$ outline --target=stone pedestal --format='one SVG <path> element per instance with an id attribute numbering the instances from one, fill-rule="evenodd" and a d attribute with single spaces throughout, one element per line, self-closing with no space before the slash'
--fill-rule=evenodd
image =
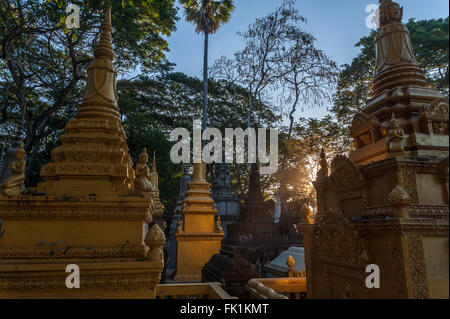
<path id="1" fill-rule="evenodd" d="M 449 298 L 448 201 L 448 160 L 428 157 L 396 157 L 358 167 L 346 157 L 339 157 L 333 161 L 330 176 L 318 179 L 314 184 L 317 190 L 319 211 L 314 224 L 301 226 L 305 246 L 308 293 L 308 298 L 341 298 L 350 289 L 352 298 Z M 367 289 L 365 282 L 366 278 L 369 274 L 364 271 L 369 264 L 378 265 L 380 270 L 380 289 Z"/>

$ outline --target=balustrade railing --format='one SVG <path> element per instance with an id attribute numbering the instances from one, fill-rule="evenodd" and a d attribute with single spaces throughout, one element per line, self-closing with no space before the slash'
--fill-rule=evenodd
<path id="1" fill-rule="evenodd" d="M 221 283 L 215 282 L 211 283 L 197 283 L 163 284 L 157 285 L 155 294 L 156 299 L 237 299 L 237 297 L 233 297 L 228 294 L 222 287 Z"/>

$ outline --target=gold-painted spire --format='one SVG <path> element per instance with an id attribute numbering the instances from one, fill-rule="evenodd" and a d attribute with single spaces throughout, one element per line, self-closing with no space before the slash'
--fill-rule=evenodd
<path id="1" fill-rule="evenodd" d="M 112 41 L 111 34 L 112 30 L 111 19 L 111 6 L 108 6 L 106 12 L 105 19 L 102 25 L 101 29 L 101 33 L 100 40 L 97 47 L 94 51 L 94 56 L 97 58 L 107 58 L 111 60 L 115 59 L 115 55 L 112 48 Z"/>
<path id="2" fill-rule="evenodd" d="M 82 105 L 80 107 L 76 118 L 97 119 L 106 119 L 120 122 L 120 116 L 117 104 L 118 99 L 116 87 L 116 83 L 117 71 L 112 61 L 115 57 L 112 47 L 111 38 L 112 27 L 111 24 L 111 7 L 107 7 L 105 19 L 101 27 L 101 33 L 99 42 L 94 52 L 95 57 L 88 67 L 88 73 L 86 87 L 84 93 Z"/>
<path id="3" fill-rule="evenodd" d="M 193 166 L 193 181 L 200 182 L 198 181 L 205 182 L 206 182 L 206 165 L 203 159 L 201 163 L 194 163 Z"/>
<path id="4" fill-rule="evenodd" d="M 128 194 L 132 187 L 135 177 L 132 160 L 129 154 L 125 133 L 120 118 L 119 109 L 117 105 L 118 98 L 116 88 L 117 71 L 113 63 L 114 55 L 111 42 L 111 8 L 107 7 L 98 45 L 94 52 L 95 57 L 89 65 L 83 100 L 75 119 L 70 120 L 65 127 L 66 133 L 59 137 L 63 144 L 52 151 L 52 158 L 54 162 L 43 166 L 41 176 L 46 182 L 39 184 L 39 189 L 49 194 L 75 194 L 79 195 L 98 194 Z"/>
<path id="5" fill-rule="evenodd" d="M 154 149 L 153 155 L 152 170 L 152 172 L 156 172 L 156 152 Z"/>

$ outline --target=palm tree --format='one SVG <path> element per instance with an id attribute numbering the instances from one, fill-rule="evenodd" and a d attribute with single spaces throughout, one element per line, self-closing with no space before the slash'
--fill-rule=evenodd
<path id="1" fill-rule="evenodd" d="M 231 16 L 231 13 L 234 9 L 233 0 L 223 0 L 219 1 L 209 0 L 179 0 L 180 4 L 184 7 L 185 11 L 186 21 L 196 24 L 196 33 L 204 33 L 204 64 L 203 71 L 204 91 L 203 102 L 202 125 L 202 133 L 206 127 L 207 113 L 208 76 L 208 38 L 209 34 L 214 34 L 218 29 L 221 24 L 228 22 Z"/>

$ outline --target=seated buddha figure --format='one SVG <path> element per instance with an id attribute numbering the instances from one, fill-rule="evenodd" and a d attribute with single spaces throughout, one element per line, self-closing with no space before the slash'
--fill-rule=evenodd
<path id="1" fill-rule="evenodd" d="M 7 179 L 2 185 L 3 193 L 8 196 L 16 195 L 20 195 L 23 190 L 24 186 L 25 176 L 25 169 L 26 165 L 25 158 L 26 154 L 23 143 L 21 143 L 17 150 L 15 155 L 16 161 L 11 164 L 12 176 Z"/>
<path id="2" fill-rule="evenodd" d="M 152 193 L 153 189 L 151 181 L 150 169 L 147 164 L 148 160 L 148 156 L 146 152 L 146 148 L 144 148 L 139 156 L 139 160 L 136 165 L 135 172 L 135 191 L 142 193 Z"/>

